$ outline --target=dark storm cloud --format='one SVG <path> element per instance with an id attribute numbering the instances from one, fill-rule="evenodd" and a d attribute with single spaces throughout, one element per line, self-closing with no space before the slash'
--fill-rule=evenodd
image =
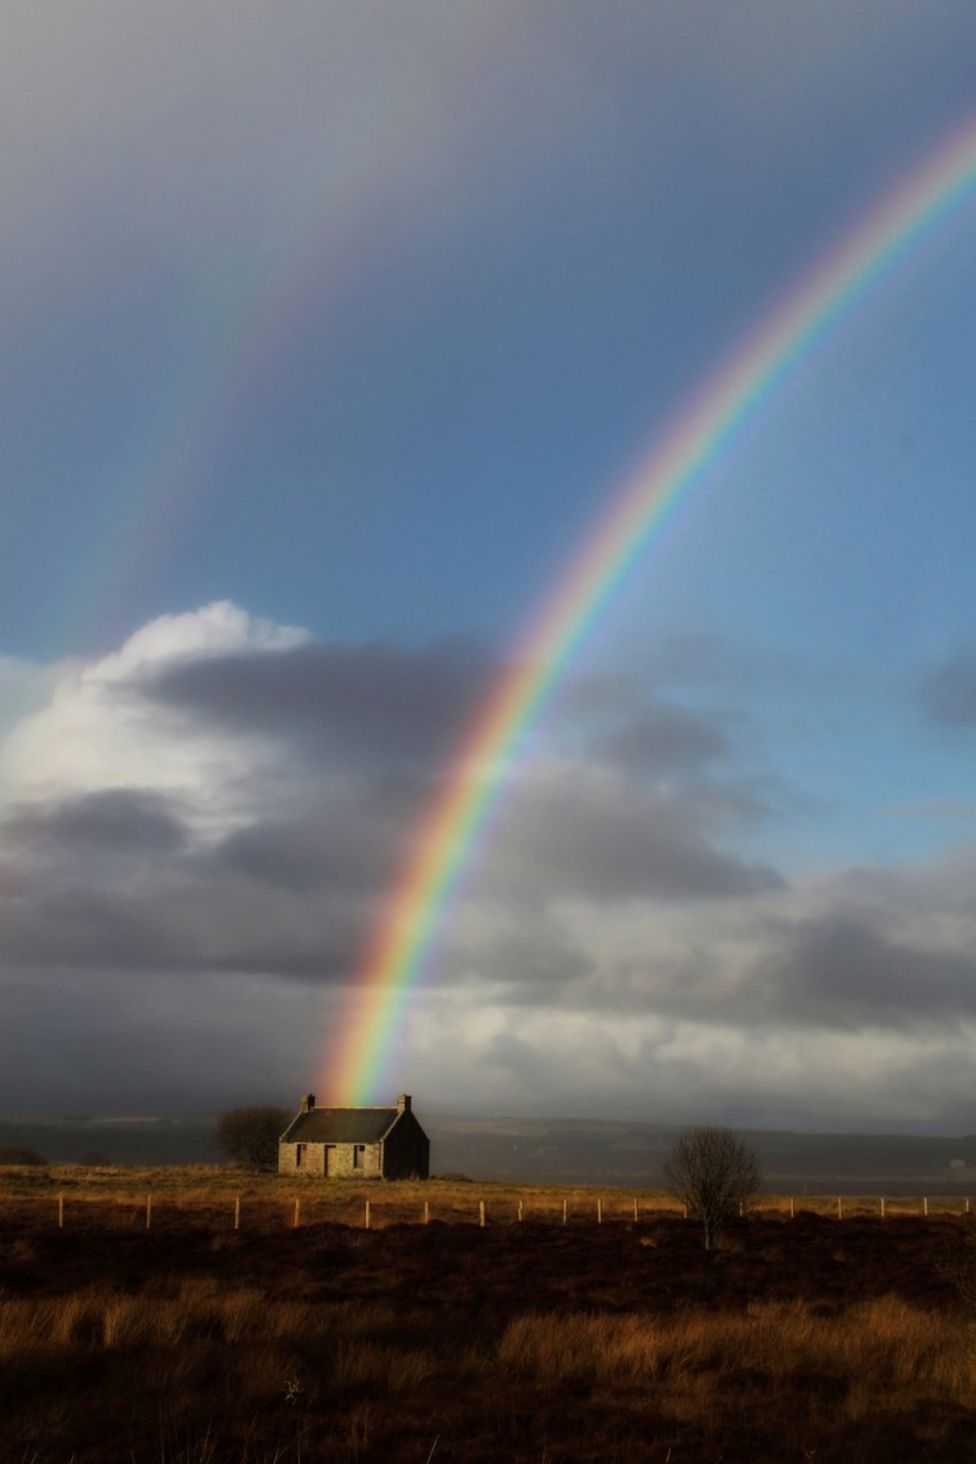
<path id="1" fill-rule="evenodd" d="M 322 1009 L 303 988 L 248 977 L 213 974 L 188 982 L 177 972 L 155 971 L 148 979 L 134 980 L 131 972 L 101 973 L 97 980 L 78 981 L 76 972 L 62 969 L 43 972 L 31 967 L 4 971 L 3 1022 L 0 1026 L 0 1106 L 9 1115 L 31 1112 L 65 1113 L 136 1112 L 206 1113 L 236 1103 L 279 1102 L 292 1096 L 297 1074 L 310 1075 L 322 1038 Z"/>
<path id="2" fill-rule="evenodd" d="M 238 873 L 259 884 L 295 891 L 318 889 L 325 883 L 339 882 L 343 885 L 360 883 L 368 870 L 349 838 L 343 841 L 341 847 L 324 847 L 320 829 L 316 827 L 267 822 L 249 826 L 230 835 L 215 853 L 213 862 Z"/>
<path id="3" fill-rule="evenodd" d="M 379 644 L 356 647 L 311 644 L 284 651 L 248 652 L 203 658 L 168 668 L 141 685 L 143 695 L 223 729 L 297 740 L 311 753 L 368 763 L 439 762 L 449 755 L 499 669 L 484 652 L 470 645 L 450 644 L 412 651 Z"/>
<path id="4" fill-rule="evenodd" d="M 275 819 L 256 819 L 209 845 L 186 839 L 164 799 L 98 794 L 20 816 L 21 838 L 8 846 L 8 864 L 0 898 L 0 958 L 17 965 L 82 970 L 234 971 L 329 983 L 348 979 L 409 844 L 419 810 L 433 794 L 428 779 L 388 772 L 377 778 L 299 777 Z M 604 902 L 724 899 L 779 887 L 777 875 L 712 847 L 695 806 L 650 795 L 618 776 L 589 779 L 573 763 L 523 791 L 499 829 L 474 885 L 475 897 L 491 914 L 477 949 L 458 948 L 436 974 L 446 981 L 465 973 L 523 983 L 527 989 L 587 979 L 589 964 L 544 915 L 551 902 L 580 896 Z M 67 844 L 57 836 L 63 829 L 103 841 L 94 845 Z"/>
<path id="5" fill-rule="evenodd" d="M 236 971 L 329 981 L 349 979 L 364 936 L 366 911 L 359 902 L 316 891 L 312 897 L 265 886 L 257 898 L 251 881 L 212 877 L 188 860 L 161 878 L 140 877 L 86 885 L 79 880 L 71 889 L 23 882 L 0 903 L 0 959 L 18 966 L 82 970 L 98 974 L 106 970 L 196 972 Z"/>
<path id="6" fill-rule="evenodd" d="M 191 839 L 180 824 L 176 807 L 161 796 L 112 789 L 17 813 L 4 829 L 5 866 L 0 887 L 0 961 L 26 967 L 85 970 L 269 972 L 302 978 L 345 979 L 356 960 L 367 911 L 391 876 L 407 798 L 403 792 L 384 823 L 375 789 L 355 809 L 355 795 L 345 787 L 330 803 L 308 786 L 302 816 L 244 827 L 208 848 Z"/>
<path id="7" fill-rule="evenodd" d="M 377 897 L 393 877 L 394 868 L 413 823 L 432 792 L 429 781 L 417 779 L 397 780 L 387 777 L 375 783 L 364 780 L 353 794 L 344 788 L 340 796 L 330 798 L 310 792 L 303 811 L 292 810 L 292 817 L 256 821 L 228 835 L 207 857 L 207 868 L 216 877 L 244 878 L 254 883 L 298 892 L 322 890 L 352 893 L 362 897 Z"/>
<path id="8" fill-rule="evenodd" d="M 8 820 L 3 831 L 4 841 L 30 847 L 44 846 L 51 851 L 132 853 L 171 852 L 185 843 L 185 831 L 173 802 L 156 793 L 120 788 L 99 791 L 20 811 Z"/>
<path id="9" fill-rule="evenodd" d="M 938 725 L 949 728 L 976 726 L 976 647 L 966 647 L 958 650 L 925 678 L 921 686 L 921 700 L 923 708 L 931 720 Z"/>
<path id="10" fill-rule="evenodd" d="M 7 887 L 0 908 L 0 958 L 22 966 L 53 967 L 94 970 L 109 968 L 155 969 L 179 951 L 179 937 L 169 918 L 169 890 L 164 886 L 156 886 L 154 899 L 149 898 L 145 889 L 93 881 L 86 883 L 80 870 L 71 886 L 61 887 L 56 880 L 41 881 L 32 870 L 32 878 L 11 881 L 8 870 Z"/>

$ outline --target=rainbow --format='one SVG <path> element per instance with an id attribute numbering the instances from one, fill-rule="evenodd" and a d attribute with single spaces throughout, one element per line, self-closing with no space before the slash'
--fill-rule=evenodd
<path id="1" fill-rule="evenodd" d="M 616 493 L 542 605 L 512 664 L 494 687 L 469 730 L 443 786 L 423 820 L 367 948 L 361 971 L 338 1023 L 322 1085 L 334 1104 L 360 1104 L 373 1095 L 412 986 L 417 981 L 439 920 L 523 738 L 607 601 L 685 496 L 728 449 L 734 437 L 792 369 L 906 253 L 932 234 L 972 194 L 976 180 L 976 119 L 970 118 L 891 191 L 768 313 L 651 448 L 638 468 Z"/>

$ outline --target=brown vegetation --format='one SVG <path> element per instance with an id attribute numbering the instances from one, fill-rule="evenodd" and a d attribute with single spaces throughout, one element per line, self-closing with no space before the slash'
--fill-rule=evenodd
<path id="1" fill-rule="evenodd" d="M 594 1224 L 586 1194 L 575 1195 L 580 1218 L 564 1228 L 524 1191 L 525 1223 L 473 1224 L 471 1186 L 426 1188 L 439 1207 L 455 1204 L 469 1223 L 390 1224 L 371 1232 L 327 1222 L 289 1227 L 289 1191 L 262 1189 L 250 1199 L 254 1224 L 235 1233 L 227 1220 L 227 1191 L 185 1175 L 168 1189 L 155 1177 L 160 1200 L 147 1233 L 137 1199 L 151 1186 L 141 1173 L 129 1194 L 76 1205 L 59 1232 L 50 1191 L 18 1185 L 0 1202 L 0 1460 L 28 1464 L 132 1464 L 311 1464 L 315 1461 L 465 1461 L 653 1461 L 657 1464 L 949 1461 L 976 1454 L 976 1366 L 970 1317 L 951 1278 L 970 1250 L 966 1228 L 957 1218 L 828 1220 L 805 1212 L 735 1222 L 711 1254 L 703 1252 L 695 1222 L 664 1214 L 627 1221 L 628 1196 L 608 1196 L 603 1226 Z M 371 1186 L 376 1211 L 417 1207 L 413 1187 Z M 514 1221 L 507 1192 L 489 1192 L 489 1213 Z"/>
<path id="2" fill-rule="evenodd" d="M 758 1161 L 753 1151 L 729 1130 L 713 1127 L 700 1127 L 679 1137 L 665 1166 L 665 1176 L 674 1195 L 683 1203 L 685 1210 L 701 1221 L 704 1247 L 709 1249 L 734 1218 L 742 1215 L 745 1206 L 751 1202 L 761 1185 Z"/>

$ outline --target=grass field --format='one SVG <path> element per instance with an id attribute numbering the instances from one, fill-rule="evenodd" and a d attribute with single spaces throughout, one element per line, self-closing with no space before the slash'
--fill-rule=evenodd
<path id="1" fill-rule="evenodd" d="M 792 1221 L 781 1201 L 737 1222 L 712 1255 L 701 1251 L 696 1228 L 658 1196 L 630 1191 L 531 1189 L 440 1181 L 423 1184 L 317 1186 L 219 1171 L 65 1169 L 0 1171 L 0 1461 L 18 1464 L 229 1464 L 482 1461 L 650 1461 L 673 1464 L 967 1460 L 976 1457 L 976 1317 L 961 1295 L 976 1272 L 971 1227 L 961 1216 L 854 1214 L 840 1221 L 799 1206 Z M 361 1223 L 367 1194 L 376 1224 L 368 1233 Z M 231 1225 L 235 1198 L 242 1197 L 242 1229 Z M 65 1195 L 65 1229 L 57 1229 L 57 1196 Z M 145 1197 L 153 1194 L 152 1229 L 145 1229 Z M 433 1219 L 419 1225 L 425 1198 Z M 483 1198 L 489 1223 L 477 1224 Z"/>
<path id="2" fill-rule="evenodd" d="M 681 1211 L 675 1200 L 663 1190 L 602 1186 L 534 1186 L 451 1179 L 387 1183 L 321 1180 L 245 1172 L 218 1166 L 92 1167 L 69 1165 L 0 1166 L 0 1207 L 9 1215 L 19 1210 L 39 1222 L 43 1214 L 54 1215 L 62 1197 L 68 1224 L 93 1213 L 89 1207 L 100 1204 L 103 1223 L 143 1223 L 147 1197 L 151 1196 L 154 1225 L 177 1213 L 186 1220 L 196 1213 L 210 1224 L 233 1216 L 239 1200 L 242 1224 L 293 1223 L 296 1199 L 301 1223 L 364 1224 L 366 1199 L 370 1201 L 371 1225 L 419 1223 L 427 1216 L 453 1223 L 480 1223 L 480 1202 L 485 1202 L 487 1223 L 502 1224 L 522 1218 L 562 1224 L 564 1209 L 570 1223 L 591 1223 L 600 1211 L 603 1221 L 633 1220 L 636 1201 L 638 1218 Z M 832 1218 L 882 1217 L 881 1195 L 822 1195 L 763 1194 L 749 1206 L 752 1215 L 810 1212 Z M 960 1197 L 891 1196 L 884 1200 L 883 1218 L 923 1214 L 967 1216 L 973 1201 Z"/>

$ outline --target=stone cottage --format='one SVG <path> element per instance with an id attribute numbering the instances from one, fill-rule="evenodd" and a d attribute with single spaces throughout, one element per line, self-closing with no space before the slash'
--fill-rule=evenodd
<path id="1" fill-rule="evenodd" d="M 317 1107 L 313 1093 L 303 1097 L 301 1108 L 279 1140 L 279 1173 L 327 1178 L 400 1179 L 429 1177 L 429 1140 L 412 1111 L 411 1096 L 401 1093 L 395 1107 L 351 1108 Z"/>

